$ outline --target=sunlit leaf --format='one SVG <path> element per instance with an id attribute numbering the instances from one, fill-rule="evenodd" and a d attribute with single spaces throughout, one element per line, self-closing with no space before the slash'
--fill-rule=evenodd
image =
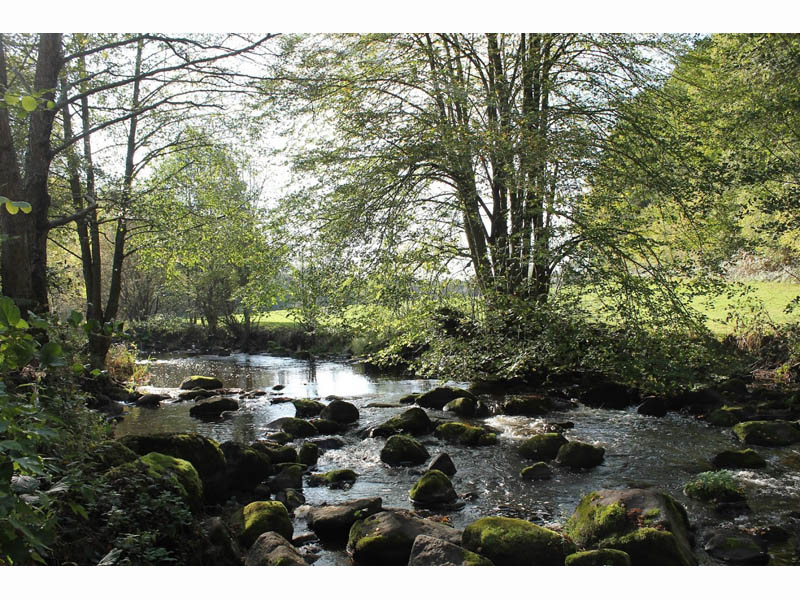
<path id="1" fill-rule="evenodd" d="M 32 96 L 24 96 L 21 100 L 21 105 L 24 110 L 28 112 L 32 112 L 35 111 L 38 105 L 37 100 Z"/>

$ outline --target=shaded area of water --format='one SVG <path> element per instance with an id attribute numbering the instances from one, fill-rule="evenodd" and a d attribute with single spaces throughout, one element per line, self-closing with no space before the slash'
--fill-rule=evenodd
<path id="1" fill-rule="evenodd" d="M 687 507 L 691 520 L 702 527 L 733 525 L 752 527 L 783 523 L 788 512 L 800 509 L 800 451 L 796 446 L 782 449 L 758 448 L 769 464 L 765 470 L 735 472 L 754 512 L 727 521 L 711 512 L 705 505 L 683 496 L 682 486 L 697 473 L 713 469 L 708 461 L 721 450 L 741 447 L 729 429 L 710 427 L 697 419 L 672 413 L 661 419 L 639 415 L 634 410 L 616 411 L 579 407 L 573 410 L 553 413 L 542 419 L 495 414 L 481 423 L 501 431 L 497 446 L 470 448 L 456 446 L 427 435 L 420 439 L 432 455 L 447 451 L 459 470 L 452 479 L 457 492 L 467 499 L 464 509 L 447 514 L 454 526 L 461 528 L 479 517 L 498 514 L 529 519 L 541 523 L 564 523 L 585 493 L 604 488 L 653 487 L 671 494 Z M 151 367 L 153 389 L 164 389 L 174 394 L 181 380 L 191 374 L 219 376 L 227 386 L 248 389 L 268 389 L 277 384 L 286 386 L 280 393 L 294 398 L 338 395 L 360 408 L 360 422 L 344 436 L 347 446 L 324 452 L 315 470 L 351 468 L 360 475 L 350 490 L 304 489 L 308 504 L 315 505 L 371 496 L 382 496 L 384 506 L 411 508 L 408 491 L 425 468 L 388 467 L 378 459 L 384 440 L 360 437 L 359 431 L 380 423 L 408 407 L 369 407 L 369 403 L 395 403 L 404 395 L 429 389 L 441 382 L 366 376 L 347 363 L 306 361 L 265 356 L 234 355 L 230 357 L 177 358 L 156 361 Z M 218 422 L 202 422 L 188 416 L 191 402 L 165 404 L 157 410 L 132 408 L 118 426 L 117 435 L 173 431 L 194 431 L 222 442 L 228 440 L 249 443 L 269 433 L 268 424 L 278 418 L 295 415 L 292 403 L 272 404 L 266 397 L 240 400 L 241 409 Z M 526 436 L 543 431 L 545 424 L 568 420 L 576 425 L 565 434 L 568 439 L 598 444 L 606 449 L 604 464 L 585 472 L 572 472 L 555 466 L 553 479 L 545 481 L 523 481 L 519 471 L 530 462 L 518 456 L 517 447 Z M 326 554 L 318 564 L 338 564 L 346 561 L 341 553 Z M 448 413 L 429 409 L 431 419 L 453 419 Z M 296 520 L 297 531 L 304 530 L 300 519 Z M 486 398 L 495 407 L 500 399 Z"/>

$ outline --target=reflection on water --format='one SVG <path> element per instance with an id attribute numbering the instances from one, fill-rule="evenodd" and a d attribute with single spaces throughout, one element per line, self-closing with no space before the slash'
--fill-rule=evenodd
<path id="1" fill-rule="evenodd" d="M 447 451 L 459 470 L 452 479 L 457 492 L 468 499 L 464 509 L 449 516 L 458 528 L 482 516 L 500 514 L 549 523 L 562 522 L 571 514 L 581 497 L 592 490 L 607 488 L 656 487 L 678 498 L 688 509 L 693 522 L 721 521 L 710 513 L 705 506 L 682 495 L 682 486 L 697 473 L 712 469 L 709 460 L 721 450 L 740 447 L 729 428 L 714 428 L 692 418 L 672 413 L 660 419 L 639 415 L 633 410 L 615 411 L 583 407 L 538 418 L 494 414 L 483 423 L 501 431 L 497 447 L 468 448 L 449 445 L 430 435 L 420 439 L 432 455 Z M 390 468 L 379 461 L 382 439 L 361 439 L 359 432 L 403 411 L 405 407 L 367 407 L 371 402 L 394 403 L 406 394 L 425 391 L 441 382 L 366 376 L 351 364 L 329 361 L 313 363 L 289 358 L 237 355 L 227 357 L 177 358 L 154 361 L 150 367 L 153 389 L 166 389 L 175 396 L 181 379 L 193 374 L 215 375 L 227 386 L 247 390 L 286 386 L 279 394 L 297 398 L 340 395 L 360 408 L 360 422 L 345 435 L 346 447 L 322 454 L 316 469 L 353 468 L 360 476 L 351 490 L 304 489 L 309 505 L 370 496 L 382 496 L 385 506 L 411 508 L 407 492 L 425 468 Z M 266 425 L 278 418 L 295 415 L 292 403 L 271 404 L 269 396 L 240 400 L 241 409 L 218 422 L 202 422 L 188 416 L 191 402 L 167 403 L 157 410 L 131 408 L 117 429 L 117 436 L 133 433 L 192 431 L 221 441 L 232 440 L 244 443 L 259 439 L 270 431 Z M 790 448 L 758 448 L 769 464 L 761 471 L 739 471 L 735 475 L 744 488 L 753 514 L 735 519 L 736 526 L 779 522 L 788 512 L 800 508 L 800 473 L 790 465 L 798 463 L 798 450 Z M 604 463 L 588 472 L 572 472 L 555 467 L 553 479 L 545 481 L 523 481 L 518 474 L 529 462 L 518 456 L 517 448 L 524 437 L 542 431 L 546 424 L 569 420 L 576 425 L 565 434 L 568 439 L 598 444 L 606 449 Z M 433 420 L 451 418 L 446 412 L 427 410 Z M 485 398 L 495 411 L 499 399 Z"/>

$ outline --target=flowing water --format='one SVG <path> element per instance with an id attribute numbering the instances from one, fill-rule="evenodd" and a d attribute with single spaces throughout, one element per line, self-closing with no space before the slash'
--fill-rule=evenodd
<path id="1" fill-rule="evenodd" d="M 496 414 L 480 422 L 500 431 L 497 446 L 469 448 L 452 445 L 430 436 L 420 438 L 432 456 L 447 451 L 459 471 L 452 478 L 456 491 L 466 500 L 464 509 L 446 514 L 454 526 L 461 528 L 480 517 L 491 515 L 513 516 L 551 525 L 565 522 L 585 493 L 604 488 L 653 487 L 672 495 L 686 506 L 692 523 L 702 526 L 760 527 L 784 523 L 787 513 L 800 510 L 800 448 L 757 448 L 769 465 L 763 470 L 734 472 L 744 490 L 753 513 L 724 520 L 700 503 L 684 496 L 681 488 L 695 474 L 712 469 L 709 460 L 719 451 L 740 447 L 730 429 L 711 427 L 691 417 L 670 412 L 664 419 L 639 415 L 632 409 L 621 411 L 588 408 L 578 404 L 576 409 L 550 413 L 543 419 Z M 309 361 L 261 355 L 237 354 L 227 357 L 166 358 L 150 362 L 151 390 L 176 394 L 182 378 L 195 374 L 218 376 L 228 387 L 268 390 L 278 384 L 286 386 L 279 394 L 295 398 L 324 398 L 334 394 L 358 406 L 361 420 L 344 436 L 346 446 L 321 454 L 316 471 L 350 467 L 360 476 L 349 490 L 306 487 L 303 492 L 310 506 L 372 496 L 382 496 L 384 506 L 412 508 L 407 493 L 425 467 L 402 468 L 385 466 L 378 458 L 384 439 L 362 438 L 359 433 L 409 408 L 396 403 L 401 397 L 442 385 L 442 381 L 368 376 L 349 363 L 330 361 Z M 248 444 L 273 431 L 267 425 L 280 417 L 295 416 L 292 403 L 271 404 L 269 395 L 251 399 L 240 399 L 240 409 L 216 422 L 201 421 L 188 416 L 192 402 L 164 402 L 158 410 L 132 407 L 117 427 L 117 436 L 159 432 L 196 432 L 222 442 L 230 440 Z M 585 472 L 572 472 L 555 467 L 551 481 L 523 481 L 519 471 L 530 462 L 518 456 L 516 448 L 525 437 L 543 431 L 546 424 L 571 420 L 576 426 L 565 433 L 568 439 L 598 444 L 606 449 L 604 464 Z M 326 553 L 317 564 L 339 564 L 347 562 L 342 553 Z M 454 418 L 443 411 L 427 410 L 432 420 Z M 791 555 L 771 557 L 774 565 L 796 560 Z M 494 407 L 502 398 L 484 397 Z M 302 531 L 301 519 L 296 520 L 296 531 Z"/>

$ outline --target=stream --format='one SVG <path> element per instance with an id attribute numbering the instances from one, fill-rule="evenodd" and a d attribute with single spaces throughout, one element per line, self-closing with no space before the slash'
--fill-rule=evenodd
<path id="1" fill-rule="evenodd" d="M 800 510 L 800 449 L 797 445 L 783 448 L 756 448 L 768 463 L 766 469 L 733 471 L 743 488 L 753 512 L 727 519 L 714 514 L 708 507 L 683 495 L 682 487 L 695 474 L 712 469 L 709 460 L 722 450 L 742 447 L 729 428 L 712 427 L 694 417 L 671 413 L 661 419 L 637 414 L 634 407 L 627 410 L 604 410 L 577 405 L 575 409 L 551 413 L 542 418 L 508 416 L 498 413 L 479 421 L 501 432 L 496 446 L 470 448 L 453 445 L 428 435 L 420 439 L 432 456 L 447 451 L 459 471 L 452 478 L 456 491 L 466 500 L 465 508 L 447 514 L 454 527 L 461 528 L 483 516 L 498 515 L 528 519 L 539 524 L 564 524 L 584 494 L 603 488 L 653 487 L 672 495 L 687 508 L 692 525 L 699 527 L 762 527 L 785 524 L 788 512 Z M 360 477 L 349 490 L 332 490 L 325 487 L 306 487 L 303 492 L 310 506 L 380 495 L 386 507 L 413 508 L 407 493 L 426 467 L 387 467 L 378 457 L 385 440 L 373 438 L 361 439 L 358 431 L 377 425 L 408 408 L 396 402 L 406 394 L 423 392 L 444 383 L 466 388 L 466 383 L 367 375 L 355 365 L 335 361 L 310 361 L 264 355 L 235 354 L 230 356 L 166 357 L 149 362 L 151 381 L 142 391 L 165 392 L 177 396 L 177 387 L 186 376 L 201 374 L 219 377 L 227 387 L 268 390 L 278 384 L 285 386 L 279 394 L 293 398 L 322 398 L 334 394 L 358 406 L 361 420 L 343 436 L 346 446 L 321 454 L 315 471 L 352 468 Z M 216 422 L 200 421 L 188 415 L 192 402 L 164 402 L 157 410 L 128 406 L 124 419 L 117 425 L 116 436 L 169 432 L 194 432 L 217 440 L 250 443 L 272 432 L 267 425 L 280 417 L 295 416 L 292 403 L 270 404 L 270 395 L 252 399 L 240 399 L 240 409 Z M 607 449 L 602 465 L 582 473 L 554 467 L 551 481 L 524 481 L 519 470 L 531 463 L 518 456 L 516 448 L 526 436 L 543 432 L 546 423 L 572 421 L 576 426 L 564 433 L 568 439 L 597 444 Z M 350 564 L 345 552 L 324 552 L 317 565 Z M 798 564 L 792 550 L 770 555 L 770 564 Z M 457 419 L 444 411 L 426 410 L 432 419 Z M 503 398 L 483 396 L 494 412 Z M 295 519 L 295 535 L 306 532 L 304 519 Z M 700 562 L 712 562 L 699 551 Z"/>

